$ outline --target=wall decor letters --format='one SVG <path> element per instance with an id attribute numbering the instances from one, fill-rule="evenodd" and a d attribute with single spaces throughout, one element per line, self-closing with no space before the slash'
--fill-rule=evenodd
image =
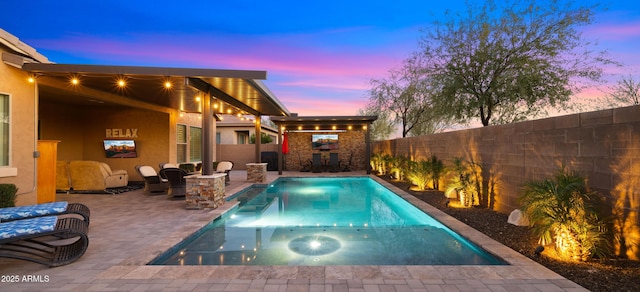
<path id="1" fill-rule="evenodd" d="M 105 134 L 106 134 L 106 138 L 136 138 L 138 137 L 137 133 L 139 129 L 133 128 L 129 129 L 106 129 Z"/>

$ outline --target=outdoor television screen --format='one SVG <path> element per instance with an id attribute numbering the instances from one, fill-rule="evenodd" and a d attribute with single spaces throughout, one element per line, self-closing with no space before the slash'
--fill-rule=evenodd
<path id="1" fill-rule="evenodd" d="M 104 148 L 107 158 L 137 158 L 137 152 L 136 145 L 134 140 L 104 140 Z"/>
<path id="2" fill-rule="evenodd" d="M 338 134 L 315 134 L 313 135 L 312 136 L 312 149 L 315 150 L 337 150 L 338 148 Z"/>

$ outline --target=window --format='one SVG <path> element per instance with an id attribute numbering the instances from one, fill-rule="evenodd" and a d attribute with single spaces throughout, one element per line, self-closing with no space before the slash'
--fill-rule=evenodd
<path id="1" fill-rule="evenodd" d="M 9 132 L 10 126 L 10 111 L 9 96 L 5 94 L 0 94 L 0 166 L 9 166 L 9 154 L 10 136 Z"/>
<path id="2" fill-rule="evenodd" d="M 177 151 L 177 162 L 180 163 L 187 162 L 187 127 L 186 125 L 178 124 L 177 127 L 176 131 Z"/>
<path id="3" fill-rule="evenodd" d="M 197 127 L 190 127 L 189 136 L 190 154 L 189 158 L 191 162 L 196 162 L 202 160 L 202 129 Z"/>
<path id="4" fill-rule="evenodd" d="M 247 131 L 236 131 L 237 139 L 237 144 L 249 144 L 249 132 Z"/>
<path id="5" fill-rule="evenodd" d="M 216 144 L 221 144 L 221 134 L 220 132 L 216 132 Z"/>

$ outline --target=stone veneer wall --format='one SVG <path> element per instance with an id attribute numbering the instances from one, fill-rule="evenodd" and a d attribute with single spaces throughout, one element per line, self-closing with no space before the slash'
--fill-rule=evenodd
<path id="1" fill-rule="evenodd" d="M 354 131 L 338 132 L 338 150 L 330 152 L 337 152 L 342 163 L 348 164 L 350 156 L 353 155 L 351 162 L 351 170 L 365 170 L 368 162 L 365 151 L 365 131 L 355 130 Z M 289 154 L 285 155 L 285 169 L 291 171 L 300 171 L 300 158 L 304 161 L 308 161 L 312 159 L 312 153 L 322 153 L 328 157 L 330 151 L 324 151 L 312 150 L 312 134 L 325 134 L 321 132 L 297 132 L 293 131 L 288 133 L 289 149 Z"/>
<path id="2" fill-rule="evenodd" d="M 636 259 L 640 258 L 640 219 L 639 215 L 640 201 L 640 106 L 627 107 L 549 118 L 504 125 L 485 127 L 431 135 L 383 141 L 372 143 L 372 153 L 382 153 L 394 156 L 405 155 L 415 160 L 429 157 L 434 154 L 448 165 L 455 156 L 480 163 L 483 168 L 483 179 L 492 189 L 489 195 L 491 208 L 506 214 L 519 207 L 516 199 L 523 183 L 530 180 L 551 177 L 562 164 L 587 176 L 589 186 L 598 191 L 606 198 L 610 212 L 613 216 L 614 230 L 620 240 L 616 243 L 617 253 Z M 444 180 L 440 186 L 446 186 Z"/>

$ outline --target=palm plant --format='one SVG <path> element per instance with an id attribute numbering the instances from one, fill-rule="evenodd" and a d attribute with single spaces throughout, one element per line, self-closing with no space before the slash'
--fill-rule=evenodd
<path id="1" fill-rule="evenodd" d="M 442 161 L 438 159 L 435 155 L 432 155 L 430 163 L 431 169 L 430 173 L 430 177 L 432 181 L 432 185 L 434 190 L 438 190 L 439 188 L 439 181 L 441 176 L 444 171 L 444 165 Z"/>
<path id="2" fill-rule="evenodd" d="M 594 256 L 605 256 L 608 251 L 608 242 L 606 238 L 606 226 L 604 220 L 598 217 L 597 208 L 599 196 L 596 192 L 587 190 L 585 178 L 578 174 L 567 170 L 563 166 L 552 179 L 546 179 L 539 181 L 532 181 L 525 184 L 519 199 L 523 210 L 533 227 L 533 232 L 539 239 L 539 243 L 543 245 L 554 243 L 558 254 L 562 257 L 577 260 L 586 260 Z"/>
<path id="3" fill-rule="evenodd" d="M 419 161 L 410 161 L 408 166 L 407 177 L 408 180 L 422 190 L 426 190 L 428 188 L 428 184 L 430 180 L 430 176 L 432 171 L 432 166 L 430 161 L 426 160 L 421 160 Z"/>
<path id="4" fill-rule="evenodd" d="M 410 161 L 406 156 L 394 156 L 396 157 L 391 157 L 387 160 L 388 162 L 388 170 L 390 175 L 394 178 L 398 180 L 403 180 L 408 167 L 408 165 Z"/>
<path id="5" fill-rule="evenodd" d="M 453 158 L 453 164 L 450 169 L 450 179 L 445 192 L 445 196 L 448 198 L 458 197 L 462 205 L 466 207 L 470 207 L 478 204 L 478 185 L 474 179 L 477 176 L 472 176 L 472 169 L 469 164 L 459 157 Z"/>
<path id="6" fill-rule="evenodd" d="M 385 156 L 381 153 L 380 152 L 372 154 L 370 163 L 371 165 L 372 170 L 377 172 L 378 174 L 382 174 L 382 166 L 383 156 Z"/>

